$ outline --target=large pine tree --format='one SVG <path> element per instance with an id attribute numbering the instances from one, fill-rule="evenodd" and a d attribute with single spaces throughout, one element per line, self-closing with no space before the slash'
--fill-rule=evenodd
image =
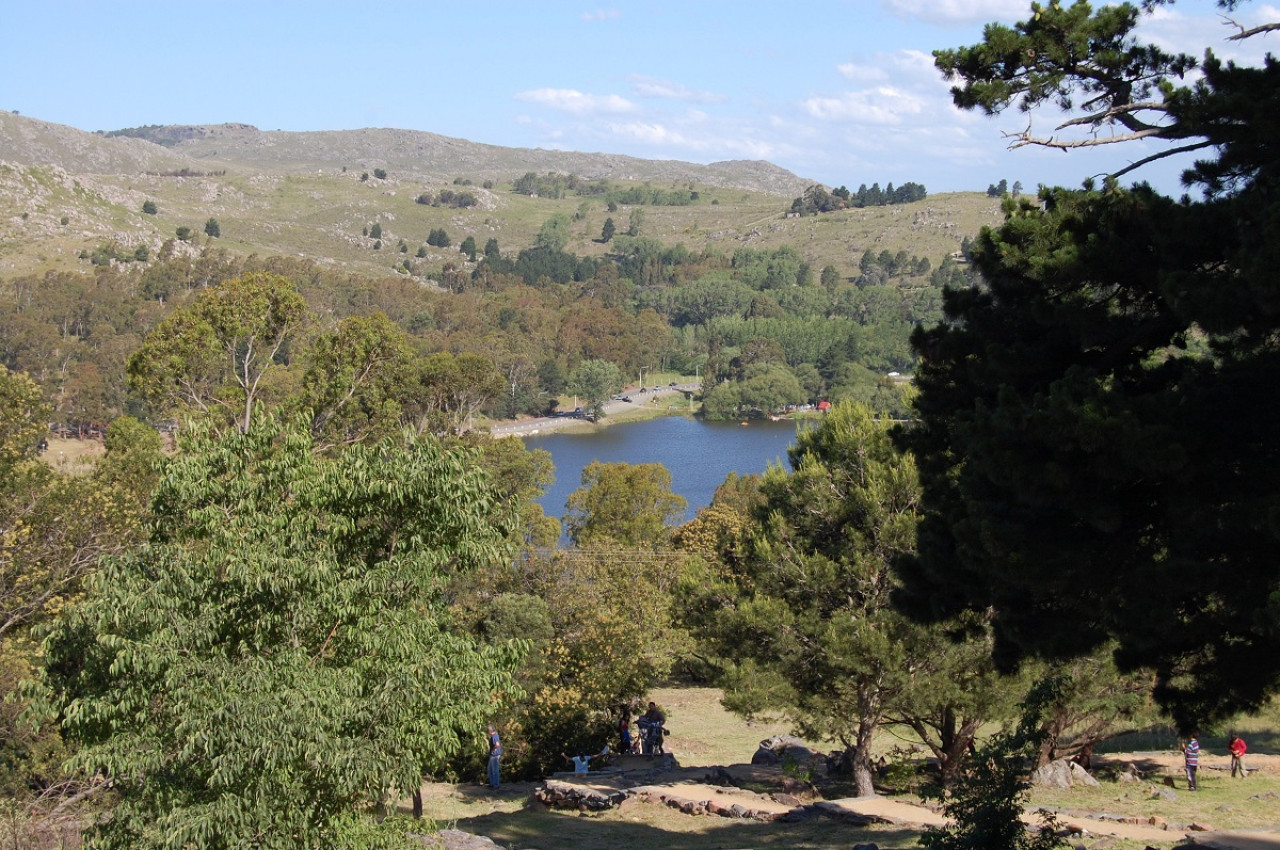
<path id="1" fill-rule="evenodd" d="M 989 26 L 980 46 L 937 53 L 939 67 L 964 82 L 953 90 L 957 105 L 989 111 L 1082 103 L 1087 107 L 1061 128 L 1122 126 L 1122 137 L 1156 136 L 1202 156 L 1184 176 L 1200 197 L 1174 200 L 1143 186 L 1043 190 L 1038 202 L 1006 200 L 1006 223 L 983 233 L 971 255 L 983 283 L 947 293 L 943 325 L 916 333 L 920 422 L 898 434 L 920 463 L 926 508 L 917 557 L 905 562 L 900 605 L 924 620 L 954 615 L 958 609 L 993 610 L 999 658 L 1008 667 L 1029 656 L 1068 657 L 1118 638 L 1117 660 L 1125 667 L 1152 666 L 1157 672 L 1156 696 L 1184 727 L 1259 704 L 1280 684 L 1280 441 L 1280 406 L 1273 391 L 1280 381 L 1280 210 L 1277 171 L 1280 71 L 1270 59 L 1255 69 L 1167 54 L 1131 35 L 1141 12 L 1130 5 L 1093 10 L 1084 4 L 1033 6 L 1033 19 L 1013 27 Z M 1203 76 L 1191 86 L 1181 85 L 1180 75 L 1198 63 Z M 1019 142 L 1066 146 L 1028 132 Z"/>

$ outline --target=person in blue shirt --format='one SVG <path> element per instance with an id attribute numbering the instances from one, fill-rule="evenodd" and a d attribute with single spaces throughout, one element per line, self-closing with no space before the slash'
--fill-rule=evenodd
<path id="1" fill-rule="evenodd" d="M 1184 746 L 1183 750 L 1186 776 L 1188 781 L 1189 790 L 1193 791 L 1197 790 L 1197 776 L 1200 747 L 1196 735 L 1192 734 Z"/>
<path id="2" fill-rule="evenodd" d="M 487 732 L 489 749 L 488 772 L 488 782 L 492 790 L 498 790 L 500 783 L 500 760 L 502 753 L 501 741 L 498 733 L 493 725 L 488 725 Z"/>

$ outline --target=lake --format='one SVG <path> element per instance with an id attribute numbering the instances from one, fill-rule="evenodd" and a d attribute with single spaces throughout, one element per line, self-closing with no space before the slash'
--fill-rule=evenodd
<path id="1" fill-rule="evenodd" d="M 747 426 L 734 422 L 710 422 L 678 416 L 670 416 L 646 421 L 615 424 L 589 432 L 541 434 L 524 438 L 527 447 L 550 451 L 555 467 L 556 480 L 539 502 L 547 515 L 563 517 L 567 496 L 581 486 L 581 472 L 591 461 L 634 464 L 660 462 L 671 472 L 673 490 L 689 502 L 684 520 L 693 518 L 697 510 L 709 504 L 716 489 L 732 471 L 742 475 L 763 473 L 770 464 L 787 464 L 786 451 L 795 441 L 798 422 L 751 421 Z"/>

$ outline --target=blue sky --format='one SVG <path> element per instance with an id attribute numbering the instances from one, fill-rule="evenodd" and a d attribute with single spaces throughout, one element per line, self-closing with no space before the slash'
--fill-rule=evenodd
<path id="1" fill-rule="evenodd" d="M 0 108 L 86 130 L 106 130 L 150 124 L 246 122 L 265 130 L 326 130 L 384 127 L 422 130 L 494 145 L 602 152 L 707 163 L 726 159 L 764 159 L 829 186 L 915 181 L 935 192 L 982 189 L 1000 180 L 1071 185 L 1146 155 L 1134 144 L 1066 153 L 1036 149 L 1009 150 L 1001 132 L 1024 129 L 1024 115 L 991 118 L 955 110 L 929 51 L 977 42 L 986 21 L 1025 18 L 1028 0 L 831 0 L 786 4 L 760 0 L 441 2 L 135 2 L 4 1 L 0 3 Z M 1146 35 L 1163 46 L 1201 55 L 1204 45 L 1247 62 L 1256 61 L 1269 42 L 1231 43 L 1213 0 L 1180 0 L 1146 25 Z M 1174 192 L 1180 164 L 1166 163 L 1136 174 Z M 1240 22 L 1280 19 L 1276 6 L 1254 1 L 1234 13 Z M 1048 130 L 1054 116 L 1042 115 L 1035 126 Z"/>

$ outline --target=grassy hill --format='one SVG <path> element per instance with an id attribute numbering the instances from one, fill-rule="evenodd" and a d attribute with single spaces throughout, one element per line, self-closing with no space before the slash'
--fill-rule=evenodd
<path id="1" fill-rule="evenodd" d="M 999 202 L 976 192 L 938 195 L 917 203 L 798 218 L 784 217 L 791 201 L 811 182 L 766 162 L 728 162 L 705 165 L 608 155 L 504 148 L 414 131 L 378 129 L 304 133 L 266 132 L 244 125 L 139 128 L 122 135 L 95 134 L 0 111 L 0 276 L 89 266 L 80 256 L 110 242 L 129 252 L 143 245 L 154 255 L 179 227 L 189 227 L 199 238 L 180 250 L 195 251 L 205 243 L 204 222 L 216 217 L 223 235 L 212 243 L 235 254 L 300 256 L 357 273 L 385 273 L 413 256 L 433 229 L 444 228 L 455 248 L 431 248 L 414 270 L 425 277 L 447 262 L 463 264 L 455 246 L 471 235 L 481 247 L 495 237 L 505 254 L 530 246 L 543 222 L 556 213 L 575 217 L 567 250 L 580 255 L 602 254 L 608 247 L 596 240 L 610 215 L 621 232 L 628 226 L 629 206 L 609 214 L 601 197 L 538 198 L 513 193 L 510 184 L 525 172 L 571 174 L 620 186 L 697 189 L 700 200 L 689 207 L 644 207 L 641 235 L 699 250 L 706 246 L 728 255 L 740 247 L 796 246 L 815 269 L 831 264 L 848 274 L 867 249 L 907 252 L 937 262 L 980 228 L 999 221 Z M 480 204 L 467 210 L 415 204 L 419 194 L 447 189 L 472 192 Z M 361 232 L 376 222 L 382 227 L 381 251 Z M 851 175 L 849 183 L 875 182 L 876 175 Z M 155 216 L 141 213 L 145 201 L 156 204 Z M 371 176 L 376 168 L 387 172 L 386 180 Z"/>

